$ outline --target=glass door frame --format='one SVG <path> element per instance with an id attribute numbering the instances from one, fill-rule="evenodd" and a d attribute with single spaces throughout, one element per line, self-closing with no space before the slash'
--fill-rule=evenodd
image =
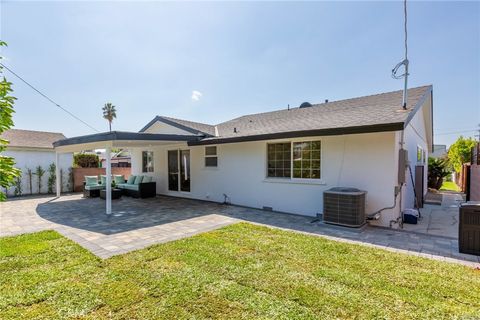
<path id="1" fill-rule="evenodd" d="M 176 148 L 174 149 L 168 149 L 167 152 L 167 190 L 172 192 L 191 193 L 191 149 Z M 177 180 L 176 182 L 177 186 L 176 190 L 170 189 L 170 161 L 169 157 L 171 151 L 176 153 L 177 166 L 176 170 Z M 188 152 L 188 160 L 187 158 L 188 164 L 185 166 L 186 176 L 188 178 L 183 181 L 188 181 L 188 190 L 182 190 L 182 170 L 184 166 L 182 163 L 182 152 Z"/>

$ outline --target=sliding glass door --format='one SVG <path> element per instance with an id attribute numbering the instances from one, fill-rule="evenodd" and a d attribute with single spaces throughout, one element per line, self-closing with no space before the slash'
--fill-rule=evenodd
<path id="1" fill-rule="evenodd" d="M 168 189 L 172 191 L 179 191 L 190 192 L 190 150 L 168 150 Z"/>

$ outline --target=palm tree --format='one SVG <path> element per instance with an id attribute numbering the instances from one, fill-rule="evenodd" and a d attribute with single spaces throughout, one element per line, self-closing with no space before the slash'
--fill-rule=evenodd
<path id="1" fill-rule="evenodd" d="M 102 109 L 103 111 L 103 118 L 107 120 L 109 123 L 109 130 L 111 133 L 111 124 L 114 118 L 116 118 L 116 107 L 111 103 L 106 103 Z"/>

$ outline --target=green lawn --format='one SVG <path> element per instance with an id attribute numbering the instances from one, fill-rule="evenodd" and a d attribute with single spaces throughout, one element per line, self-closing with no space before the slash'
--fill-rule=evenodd
<path id="1" fill-rule="evenodd" d="M 71 241 L 52 231 L 0 239 L 0 319 L 69 318 L 102 319 L 112 318 L 137 319 L 267 318 L 272 319 L 370 318 L 431 319 L 462 317 L 466 319 L 480 317 L 480 271 L 458 265 L 444 263 L 367 247 L 336 242 L 300 234 L 241 223 L 190 238 L 156 246 L 105 260 L 97 258 Z"/>
<path id="2" fill-rule="evenodd" d="M 442 185 L 440 190 L 445 191 L 454 191 L 459 192 L 460 190 L 460 189 L 454 182 L 448 181 L 444 181 Z"/>

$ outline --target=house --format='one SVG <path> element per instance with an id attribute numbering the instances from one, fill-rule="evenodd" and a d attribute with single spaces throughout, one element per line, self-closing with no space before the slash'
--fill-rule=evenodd
<path id="1" fill-rule="evenodd" d="M 427 175 L 426 160 L 433 147 L 432 104 L 432 85 L 409 89 L 406 109 L 402 109 L 402 91 L 398 91 L 318 104 L 303 103 L 300 107 L 243 116 L 215 125 L 157 116 L 138 132 L 109 132 L 56 141 L 55 145 L 57 152 L 68 152 L 96 148 L 125 148 L 130 150 L 132 158 L 132 174 L 153 176 L 156 182 L 157 194 L 220 202 L 316 217 L 323 212 L 323 191 L 338 186 L 353 187 L 367 191 L 366 212 L 379 219 L 370 222 L 376 225 L 395 227 L 404 209 L 422 205 L 423 197 L 427 191 Z M 107 200 L 107 214 L 110 209 Z"/>
<path id="2" fill-rule="evenodd" d="M 54 142 L 60 139 L 65 139 L 65 136 L 61 133 L 37 131 L 15 129 L 11 129 L 4 132 L 0 137 L 9 141 L 7 148 L 2 155 L 13 157 L 16 163 L 14 166 L 22 171 L 21 184 L 22 194 L 38 193 L 48 193 L 48 169 L 51 164 L 56 162 L 56 154 L 53 145 Z M 63 184 L 63 190 L 67 190 L 68 178 L 68 172 L 72 165 L 73 159 L 72 153 L 65 153 L 60 155 L 59 163 L 63 174 L 62 180 Z M 32 173 L 32 190 L 30 190 L 30 183 L 28 173 L 29 168 L 34 174 L 38 166 L 41 166 L 45 173 L 42 178 L 42 188 L 38 191 L 38 177 Z M 11 187 L 7 192 L 7 195 L 13 195 L 15 187 Z"/>
<path id="3" fill-rule="evenodd" d="M 448 146 L 444 145 L 435 144 L 433 147 L 433 151 L 430 155 L 430 157 L 437 158 L 446 158 L 448 154 L 447 147 Z"/>
<path id="4" fill-rule="evenodd" d="M 131 156 L 129 150 L 121 150 L 119 151 L 111 154 L 111 166 L 114 167 L 131 167 Z M 102 169 L 106 167 L 106 163 L 105 152 L 101 152 L 99 155 Z"/>

